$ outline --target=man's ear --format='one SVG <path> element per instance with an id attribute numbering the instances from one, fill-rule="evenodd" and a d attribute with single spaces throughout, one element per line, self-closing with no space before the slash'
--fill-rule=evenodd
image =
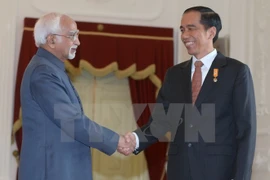
<path id="1" fill-rule="evenodd" d="M 214 39 L 214 38 L 216 34 L 216 27 L 212 26 L 214 27 L 209 28 L 208 30 L 209 34 L 209 38 Z"/>
<path id="2" fill-rule="evenodd" d="M 50 34 L 47 38 L 47 44 L 52 48 L 56 47 L 55 46 L 55 40 L 56 42 L 55 36 L 51 35 Z"/>

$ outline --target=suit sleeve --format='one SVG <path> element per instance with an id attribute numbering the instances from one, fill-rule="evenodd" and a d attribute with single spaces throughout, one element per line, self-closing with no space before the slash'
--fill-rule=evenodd
<path id="1" fill-rule="evenodd" d="M 59 127 L 59 129 L 75 140 L 81 142 L 87 146 L 95 148 L 109 155 L 114 153 L 118 145 L 119 135 L 107 128 L 101 126 L 91 120 L 82 113 L 80 108 L 75 104 L 71 102 L 64 84 L 63 84 L 61 79 L 56 74 L 53 69 L 47 66 L 38 66 L 34 71 L 31 77 L 30 87 L 32 96 L 35 101 L 40 107 L 41 109 L 50 120 Z"/>
<path id="2" fill-rule="evenodd" d="M 237 153 L 234 180 L 251 180 L 251 174 L 254 155 L 256 140 L 256 111 L 254 90 L 252 77 L 249 69 L 247 65 L 243 65 L 238 74 L 233 92 L 233 108 L 234 118 L 236 122 L 237 132 L 236 141 L 237 139 Z"/>
<path id="3" fill-rule="evenodd" d="M 154 106 L 153 111 L 151 111 L 151 115 L 149 119 L 148 123 L 134 131 L 137 135 L 139 140 L 139 148 L 134 151 L 134 154 L 138 154 L 145 149 L 159 140 L 159 138 L 164 138 L 164 136 L 170 129 L 171 125 L 168 120 L 167 111 L 169 107 L 169 103 L 167 100 L 166 96 L 169 92 L 169 70 L 168 70 L 165 77 L 164 82 L 158 94 L 157 101 L 157 102 Z"/>

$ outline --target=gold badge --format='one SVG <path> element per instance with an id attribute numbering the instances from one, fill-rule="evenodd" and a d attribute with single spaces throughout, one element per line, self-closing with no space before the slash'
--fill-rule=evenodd
<path id="1" fill-rule="evenodd" d="M 218 73 L 218 69 L 216 68 L 214 68 L 213 71 L 213 81 L 216 82 L 217 82 Z"/>

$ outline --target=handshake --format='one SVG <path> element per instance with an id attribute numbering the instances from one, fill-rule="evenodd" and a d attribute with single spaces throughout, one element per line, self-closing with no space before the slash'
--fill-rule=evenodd
<path id="1" fill-rule="evenodd" d="M 118 144 L 117 151 L 122 154 L 127 156 L 131 154 L 135 149 L 136 145 L 136 139 L 135 135 L 131 132 L 127 132 L 129 133 L 126 133 L 126 135 L 120 135 L 119 141 Z"/>

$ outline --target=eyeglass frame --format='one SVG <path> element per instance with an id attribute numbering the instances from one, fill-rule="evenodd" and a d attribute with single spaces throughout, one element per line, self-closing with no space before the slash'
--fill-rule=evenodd
<path id="1" fill-rule="evenodd" d="M 73 42 L 77 40 L 79 36 L 79 30 L 74 31 L 74 34 L 72 35 L 67 35 L 57 34 L 55 33 L 51 35 L 53 35 L 60 36 L 68 38 L 72 41 L 73 41 Z"/>

